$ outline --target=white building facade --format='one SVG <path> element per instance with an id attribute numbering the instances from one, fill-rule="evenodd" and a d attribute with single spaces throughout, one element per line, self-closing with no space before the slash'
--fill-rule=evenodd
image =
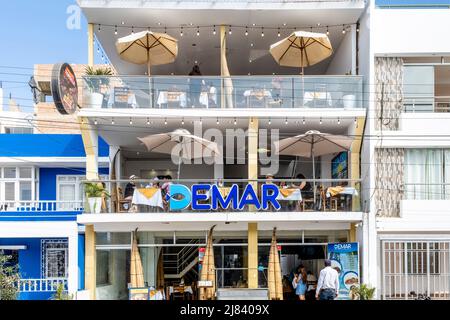
<path id="1" fill-rule="evenodd" d="M 317 274 L 325 257 L 329 256 L 328 245 L 338 243 L 359 243 L 358 280 L 377 288 L 376 294 L 379 299 L 415 299 L 419 294 L 447 300 L 450 289 L 450 224 L 446 216 L 450 165 L 446 119 L 450 101 L 448 92 L 450 42 L 444 40 L 449 21 L 448 8 L 388 8 L 370 1 L 111 1 L 79 0 L 79 4 L 89 24 L 89 63 L 93 65 L 93 52 L 98 45 L 114 68 L 115 76 L 104 77 L 103 88 L 96 90 L 104 96 L 102 105 L 94 106 L 87 97 L 77 112 L 87 156 L 87 180 L 98 181 L 98 135 L 110 146 L 110 178 L 107 182 L 114 194 L 103 213 L 82 213 L 76 221 L 85 227 L 85 288 L 96 299 L 119 299 L 127 297 L 131 232 L 137 229 L 146 285 L 150 287 L 164 286 L 174 288 L 182 278 L 194 284 L 198 278 L 198 249 L 204 246 L 206 233 L 214 225 L 218 297 L 233 288 L 249 288 L 254 293 L 267 287 L 266 275 L 268 250 L 272 231 L 276 227 L 281 251 L 282 272 L 287 276 L 300 262 Z M 220 180 L 226 188 L 237 183 L 242 190 L 248 183 L 259 187 L 266 183 L 267 172 L 274 176 L 276 184 L 298 185 L 306 181 L 312 188 L 313 200 L 302 190 L 302 199 L 284 203 L 279 211 L 246 209 L 201 211 L 190 208 L 172 213 L 164 204 L 158 209 L 138 206 L 134 213 L 120 207 L 127 195 L 125 189 L 131 175 L 139 176 L 136 189 L 157 185 L 153 178 L 165 179 L 170 176 L 174 183 L 190 186 L 200 183 L 215 184 Z M 181 129 L 201 134 L 212 128 L 223 135 L 224 163 L 182 165 L 180 177 L 176 180 L 178 167 L 169 156 L 147 151 L 137 138 Z M 270 55 L 269 46 L 295 30 L 328 33 L 334 52 L 331 57 L 307 69 L 303 77 L 296 68 L 279 67 Z M 272 146 L 261 147 L 262 133 L 278 130 L 272 141 L 314 130 L 353 139 L 348 152 L 323 155 L 315 158 L 315 171 L 311 159 L 285 156 L 263 162 Z M 147 66 L 124 62 L 116 53 L 115 42 L 120 37 L 143 30 L 166 33 L 178 39 L 178 56 L 174 63 L 151 67 L 151 77 L 146 75 Z M 226 142 L 231 130 L 242 129 L 244 139 L 231 147 Z M 347 188 L 351 195 L 330 196 L 329 187 Z M 202 76 L 187 76 L 194 64 L 200 67 Z M 83 77 L 87 87 L 93 78 Z M 162 283 L 159 268 L 164 270 Z M 268 172 L 273 163 L 277 169 Z"/>

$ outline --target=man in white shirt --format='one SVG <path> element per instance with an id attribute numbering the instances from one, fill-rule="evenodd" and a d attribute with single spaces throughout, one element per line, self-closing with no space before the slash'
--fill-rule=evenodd
<path id="1" fill-rule="evenodd" d="M 326 267 L 321 270 L 317 286 L 316 293 L 316 299 L 325 300 L 334 300 L 338 296 L 339 286 L 339 275 L 337 271 L 331 267 L 331 261 L 327 259 L 324 263 Z"/>

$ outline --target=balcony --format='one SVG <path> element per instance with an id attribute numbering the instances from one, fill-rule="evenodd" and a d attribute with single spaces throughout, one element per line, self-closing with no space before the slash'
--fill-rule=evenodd
<path id="1" fill-rule="evenodd" d="M 47 300 L 52 298 L 52 296 L 57 290 L 60 285 L 63 285 L 64 290 L 68 290 L 68 283 L 67 278 L 60 278 L 54 279 L 51 278 L 47 279 L 20 279 L 17 284 L 18 289 L 19 293 L 19 300 Z"/>
<path id="2" fill-rule="evenodd" d="M 106 109 L 178 109 L 188 108 L 209 109 L 256 109 L 267 108 L 290 109 L 294 108 L 323 109 L 359 109 L 364 108 L 363 99 L 363 78 L 359 76 L 238 76 L 229 77 L 209 76 L 156 76 L 152 77 L 130 76 L 83 76 L 83 108 Z"/>
<path id="3" fill-rule="evenodd" d="M 259 179 L 255 180 L 239 179 L 210 179 L 184 180 L 135 180 L 135 186 L 134 191 L 128 191 L 130 186 L 128 180 L 93 181 L 105 184 L 106 189 L 110 189 L 111 198 L 99 200 L 101 209 L 94 213 L 92 209 L 86 209 L 85 214 L 100 213 L 127 213 L 156 214 L 203 213 L 230 214 L 265 212 L 271 213 L 310 212 L 345 213 L 361 211 L 360 188 L 361 180 L 341 179 Z M 181 208 L 172 203 L 187 197 L 193 200 Z M 275 193 L 279 205 L 278 209 L 275 204 L 268 201 L 264 207 L 264 200 Z M 257 198 L 258 204 L 249 204 L 241 201 L 253 196 Z M 180 189 L 189 190 L 188 196 Z M 254 187 L 249 190 L 249 184 Z"/>
<path id="4" fill-rule="evenodd" d="M 12 221 L 21 220 L 58 220 L 63 221 L 76 219 L 76 215 L 82 213 L 84 209 L 84 205 L 82 201 L 67 201 L 45 200 L 36 200 L 34 201 L 0 201 L 0 220 Z"/>

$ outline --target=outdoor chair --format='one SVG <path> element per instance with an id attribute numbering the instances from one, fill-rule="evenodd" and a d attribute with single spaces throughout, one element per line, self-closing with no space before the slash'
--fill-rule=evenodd
<path id="1" fill-rule="evenodd" d="M 125 200 L 123 197 L 123 193 L 121 188 L 119 187 L 117 187 L 117 200 L 118 198 L 117 205 L 117 212 L 121 213 L 128 212 L 131 206 L 131 200 Z"/>

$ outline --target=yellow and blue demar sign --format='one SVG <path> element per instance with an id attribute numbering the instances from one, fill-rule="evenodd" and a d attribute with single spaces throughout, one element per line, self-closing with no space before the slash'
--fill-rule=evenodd
<path id="1" fill-rule="evenodd" d="M 205 184 L 193 184 L 190 188 L 184 185 L 178 184 L 171 184 L 169 191 L 169 207 L 171 211 L 179 211 L 191 206 L 192 210 L 205 211 L 212 211 L 220 208 L 225 209 L 231 208 L 234 210 L 242 210 L 247 206 L 252 205 L 258 210 L 268 210 L 270 206 L 278 211 L 281 207 L 277 199 L 280 191 L 276 185 L 268 184 L 261 185 L 261 194 L 259 197 L 252 184 L 246 184 L 241 193 L 237 184 L 233 184 L 226 196 L 222 195 L 217 185 Z"/>

